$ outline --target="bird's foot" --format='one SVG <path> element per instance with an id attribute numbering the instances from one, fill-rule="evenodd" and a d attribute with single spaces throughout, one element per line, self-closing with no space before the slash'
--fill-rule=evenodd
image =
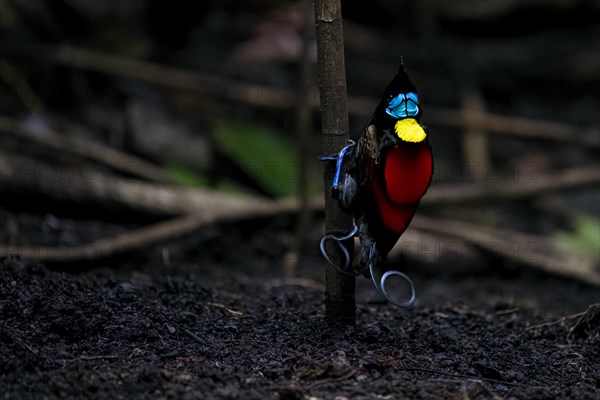
<path id="1" fill-rule="evenodd" d="M 340 178 L 343 165 L 344 158 L 350 155 L 352 151 L 356 145 L 356 142 L 350 140 L 348 144 L 340 150 L 338 154 L 322 156 L 319 159 L 322 161 L 336 161 L 336 167 L 334 176 L 331 188 L 331 193 L 333 198 L 338 198 L 340 190 Z"/>

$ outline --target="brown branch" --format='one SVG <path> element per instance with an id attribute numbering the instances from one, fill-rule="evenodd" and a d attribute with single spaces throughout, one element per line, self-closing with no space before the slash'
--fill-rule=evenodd
<path id="1" fill-rule="evenodd" d="M 106 207 L 128 208 L 156 216 L 177 216 L 171 219 L 89 243 L 73 246 L 54 247 L 38 246 L 21 247 L 0 244 L 0 256 L 17 255 L 30 259 L 60 262 L 69 262 L 81 260 L 92 260 L 142 248 L 179 237 L 215 223 L 294 212 L 299 209 L 296 199 L 287 199 L 276 202 L 257 198 L 228 196 L 207 190 L 155 184 L 93 174 L 87 176 L 79 171 L 55 168 L 37 161 L 0 152 L 0 188 L 3 193 L 26 192 L 62 200 L 70 200 L 85 204 L 101 204 Z M 318 210 L 319 204 L 310 204 L 309 208 Z"/>
<path id="2" fill-rule="evenodd" d="M 234 209 L 264 201 L 254 198 L 247 199 L 232 197 L 215 196 L 215 192 L 202 189 L 153 184 L 125 178 L 100 175 L 95 171 L 61 169 L 30 159 L 0 152 L 0 188 L 6 191 L 26 191 L 63 200 L 75 200 L 82 203 L 100 203 L 104 205 L 131 208 L 155 215 L 164 216 L 192 213 L 219 206 Z M 545 193 L 585 186 L 599 185 L 600 181 L 600 165 L 567 169 L 553 174 L 534 175 L 525 177 L 517 182 L 513 180 L 487 184 L 439 184 L 432 186 L 421 202 L 425 205 L 429 205 L 493 199 L 515 199 L 531 197 Z M 323 207 L 323 201 L 321 197 L 311 199 L 309 208 Z"/>
<path id="3" fill-rule="evenodd" d="M 522 117 L 510 116 L 481 111 L 482 112 L 472 112 L 467 123 L 473 128 L 483 130 L 487 132 L 527 138 L 559 141 L 578 144 L 593 148 L 600 148 L 600 129 L 596 127 L 579 127 L 558 122 L 531 119 Z M 427 107 L 426 122 L 432 125 L 442 125 L 461 128 L 465 128 L 467 122 L 462 114 L 454 109 L 439 107 Z"/>
<path id="4" fill-rule="evenodd" d="M 136 209 L 153 215 L 178 217 L 169 220 L 114 236 L 78 246 L 50 247 L 37 246 L 23 247 L 0 245 L 0 257 L 15 255 L 45 261 L 66 261 L 89 260 L 142 248 L 179 237 L 214 223 L 297 212 L 298 206 L 296 199 L 288 199 L 275 202 L 253 197 L 241 198 L 224 195 L 207 190 L 160 185 L 93 175 L 94 179 L 87 179 L 73 171 L 58 169 L 26 159 L 0 153 L 0 188 L 3 192 L 26 191 L 62 199 L 75 200 L 83 204 L 96 203 Z M 570 276 L 597 284 L 599 274 L 593 262 L 559 250 L 546 238 L 455 221 L 434 220 L 420 216 L 415 218 L 412 227 L 422 231 L 458 238 L 502 257 L 551 272 Z M 467 188 L 436 191 L 434 186 L 423 200 L 430 204 L 438 204 L 450 201 L 476 200 L 487 197 L 494 198 L 504 195 L 510 198 L 533 196 L 544 191 L 555 190 L 598 182 L 600 178 L 598 166 L 568 170 L 554 176 L 549 175 L 536 184 L 499 184 L 489 187 L 474 185 L 472 192 Z M 323 198 L 313 198 L 308 207 L 313 210 L 323 209 Z"/>
<path id="5" fill-rule="evenodd" d="M 202 215 L 188 215 L 130 231 L 110 237 L 79 245 L 54 247 L 42 246 L 22 246 L 0 245 L 0 257 L 15 255 L 31 260 L 39 260 L 49 262 L 63 262 L 86 261 L 100 259 L 125 252 L 141 249 L 150 245 L 172 239 L 191 232 L 215 221 L 214 216 Z"/>
<path id="6" fill-rule="evenodd" d="M 285 87 L 275 87 L 228 79 L 219 75 L 194 72 L 184 69 L 166 66 L 142 60 L 98 52 L 92 50 L 64 45 L 49 50 L 50 58 L 58 63 L 78 68 L 122 76 L 135 80 L 139 80 L 173 89 L 196 92 L 205 95 L 215 95 L 259 106 L 276 107 L 292 107 L 295 102 L 295 90 Z"/>
<path id="7" fill-rule="evenodd" d="M 74 200 L 81 203 L 102 204 L 109 207 L 131 208 L 150 214 L 161 216 L 169 216 L 198 212 L 215 207 L 232 209 L 241 208 L 258 202 L 262 204 L 263 200 L 255 198 L 246 199 L 220 195 L 208 190 L 167 185 L 153 184 L 125 178 L 100 175 L 96 171 L 76 170 L 53 167 L 38 161 L 0 152 L 0 188 L 6 192 L 24 191 L 61 200 Z M 492 184 L 471 184 L 452 185 L 439 184 L 432 186 L 422 201 L 422 205 L 430 205 L 492 199 L 516 199 L 536 196 L 544 193 L 600 184 L 600 166 L 595 166 L 572 168 L 554 174 L 534 175 L 522 181 L 503 181 Z M 323 208 L 324 200 L 320 197 L 311 199 L 309 208 Z"/>
<path id="8" fill-rule="evenodd" d="M 116 176 L 106 176 L 97 171 L 83 168 L 58 168 L 39 161 L 0 152 L 0 188 L 7 192 L 30 192 L 56 199 L 75 201 L 82 204 L 100 204 L 107 208 L 115 207 L 132 209 L 157 216 L 172 216 L 191 213 L 198 213 L 215 208 L 226 208 L 233 211 L 249 208 L 253 210 L 266 205 L 263 200 L 255 198 L 247 198 L 221 195 L 213 191 L 171 185 L 150 183 Z"/>
<path id="9" fill-rule="evenodd" d="M 587 166 L 571 168 L 551 174 L 547 173 L 538 175 L 532 169 L 531 174 L 524 175 L 515 179 L 485 184 L 438 184 L 431 187 L 427 194 L 422 200 L 422 204 L 432 204 L 462 202 L 489 199 L 515 199 L 536 196 L 544 193 L 586 186 L 600 185 L 600 165 Z"/>
<path id="10" fill-rule="evenodd" d="M 128 174 L 158 182 L 168 182 L 172 181 L 165 170 L 142 159 L 116 150 L 99 143 L 90 141 L 77 137 L 68 137 L 57 132 L 50 131 L 46 132 L 42 135 L 36 134 L 25 124 L 17 120 L 7 116 L 0 115 L 0 132 L 10 134 L 23 140 L 36 142 L 52 149 L 69 154 L 72 154 L 82 158 L 94 161 L 110 167 L 116 171 L 124 172 Z"/>
<path id="11" fill-rule="evenodd" d="M 67 262 L 96 259 L 143 248 L 191 233 L 211 224 L 261 217 L 271 217 L 278 214 L 291 214 L 298 210 L 298 203 L 292 199 L 275 202 L 257 199 L 246 203 L 243 207 L 233 205 L 230 198 L 224 195 L 205 193 L 196 197 L 199 201 L 202 196 L 207 195 L 205 204 L 210 203 L 210 207 L 194 207 L 194 212 L 159 223 L 81 245 L 57 247 L 33 246 L 27 247 L 0 245 L 0 257 L 11 255 L 18 255 L 24 258 L 46 261 Z M 433 219 L 417 215 L 411 225 L 413 229 L 462 240 L 504 258 L 553 273 L 573 277 L 594 284 L 600 284 L 598 267 L 595 261 L 582 258 L 571 253 L 558 250 L 548 238 L 495 228 L 488 228 L 464 222 Z M 322 202 L 318 200 L 310 205 L 312 209 L 320 209 Z"/>
<path id="12" fill-rule="evenodd" d="M 280 214 L 292 213 L 298 209 L 297 203 L 290 201 L 271 202 L 266 200 L 251 202 L 244 207 L 231 207 L 226 205 L 230 200 L 227 196 L 215 194 L 206 200 L 215 204 L 204 209 L 199 208 L 192 214 L 187 214 L 110 237 L 79 245 L 54 247 L 42 246 L 24 246 L 0 245 L 0 257 L 15 255 L 28 259 L 55 262 L 68 262 L 94 260 L 144 248 L 189 234 L 209 225 L 231 221 L 238 221 L 249 218 L 255 218 Z"/>
<path id="13" fill-rule="evenodd" d="M 290 108 L 296 104 L 295 89 L 282 86 L 270 86 L 235 80 L 212 74 L 194 72 L 180 68 L 170 67 L 138 59 L 108 54 L 87 49 L 65 45 L 56 47 L 38 45 L 19 48 L 18 44 L 0 42 L 0 54 L 39 61 L 51 62 L 78 68 L 121 76 L 173 89 L 196 92 L 204 96 L 208 95 L 262 107 L 277 108 Z M 594 148 L 600 147 L 600 129 L 596 127 L 580 127 L 562 123 L 496 114 L 489 112 L 472 112 L 467 122 L 459 109 L 428 106 L 424 120 L 426 124 L 464 128 L 469 127 L 491 133 L 574 143 Z M 368 117 L 377 104 L 377 99 L 354 96 L 350 96 L 347 103 L 348 111 L 351 115 Z M 319 100 L 314 87 L 309 98 L 311 107 L 319 108 Z"/>
<path id="14" fill-rule="evenodd" d="M 413 221 L 411 226 L 420 230 L 431 232 L 457 238 L 477 246 L 487 251 L 520 264 L 528 265 L 552 273 L 576 278 L 596 285 L 600 284 L 600 272 L 596 261 L 583 258 L 570 252 L 559 250 L 548 238 L 504 229 L 484 227 L 475 224 L 458 221 L 443 220 L 417 216 Z"/>

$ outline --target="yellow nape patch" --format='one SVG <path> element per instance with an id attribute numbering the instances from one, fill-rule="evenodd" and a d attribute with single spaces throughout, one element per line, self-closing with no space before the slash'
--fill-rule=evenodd
<path id="1" fill-rule="evenodd" d="M 426 138 L 426 134 L 422 127 L 418 123 L 415 119 L 411 118 L 408 118 L 397 121 L 394 128 L 396 133 L 400 139 L 406 142 L 411 142 L 415 143 L 422 142 Z"/>

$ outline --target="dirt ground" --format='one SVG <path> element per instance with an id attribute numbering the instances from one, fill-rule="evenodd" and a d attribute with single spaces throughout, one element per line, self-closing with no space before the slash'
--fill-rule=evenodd
<path id="1" fill-rule="evenodd" d="M 476 272 L 452 272 L 449 264 L 423 268 L 413 263 L 407 268 L 418 289 L 419 300 L 413 309 L 403 310 L 378 302 L 370 282 L 360 277 L 357 285 L 357 325 L 338 330 L 324 323 L 323 290 L 324 264 L 316 252 L 308 252 L 297 273 L 304 279 L 288 282 L 281 279 L 285 229 L 267 226 L 258 230 L 225 236 L 218 230 L 207 236 L 188 238 L 167 245 L 168 253 L 159 248 L 93 265 L 51 266 L 5 258 L 0 264 L 0 399 L 84 398 L 281 399 L 600 399 L 600 305 L 599 288 L 521 268 L 497 272 L 484 268 Z"/>

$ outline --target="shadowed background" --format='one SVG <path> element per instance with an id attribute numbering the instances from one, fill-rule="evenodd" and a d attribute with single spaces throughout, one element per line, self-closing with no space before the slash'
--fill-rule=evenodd
<path id="1" fill-rule="evenodd" d="M 293 1 L 0 0 L 0 385 L 6 398 L 187 398 L 296 400 L 306 398 L 598 398 L 600 209 L 600 113 L 600 2 L 591 0 L 399 1 L 342 2 L 351 136 L 356 139 L 402 59 L 418 90 L 435 157 L 434 180 L 412 223 L 390 255 L 390 266 L 407 273 L 415 282 L 418 298 L 415 308 L 403 311 L 383 303 L 368 279 L 356 281 L 357 325 L 335 331 L 323 321 L 324 261 L 317 247 L 324 232 L 319 97 L 316 86 L 316 53 L 312 4 Z"/>
<path id="2" fill-rule="evenodd" d="M 273 200 L 298 195 L 301 209 L 309 209 L 321 190 L 318 100 L 315 81 L 316 53 L 311 5 L 289 1 L 205 1 L 195 4 L 154 1 L 103 2 L 70 0 L 17 2 L 4 0 L 0 4 L 0 138 L 2 145 L 2 242 L 4 246 L 81 245 L 110 232 L 61 234 L 60 217 L 101 221 L 134 225 L 182 213 L 172 205 L 182 201 L 173 193 L 153 209 L 152 201 L 138 199 L 155 183 L 174 183 L 221 193 Z M 430 129 L 435 158 L 435 180 L 419 214 L 438 221 L 424 220 L 405 236 L 404 252 L 422 259 L 439 259 L 449 255 L 435 246 L 448 241 L 434 235 L 458 236 L 461 244 L 473 245 L 514 262 L 512 254 L 526 252 L 526 263 L 545 265 L 544 255 L 567 251 L 596 265 L 598 260 L 598 146 L 600 62 L 597 47 L 600 30 L 598 1 L 509 1 L 377 1 L 364 5 L 346 3 L 343 10 L 351 135 L 356 138 L 402 58 L 421 95 L 424 122 Z M 308 210 L 297 217 L 289 237 L 281 246 L 292 276 L 300 255 L 313 248 L 321 225 Z M 49 232 L 36 232 L 21 221 L 19 213 L 46 218 Z M 457 220 L 465 230 L 484 232 L 472 239 L 458 233 Z M 148 184 L 133 194 L 127 184 L 140 180 Z M 220 201 L 194 206 L 210 212 Z M 113 181 L 125 192 L 116 195 L 108 189 Z M 584 278 L 591 281 L 596 270 L 588 270 Z"/>

